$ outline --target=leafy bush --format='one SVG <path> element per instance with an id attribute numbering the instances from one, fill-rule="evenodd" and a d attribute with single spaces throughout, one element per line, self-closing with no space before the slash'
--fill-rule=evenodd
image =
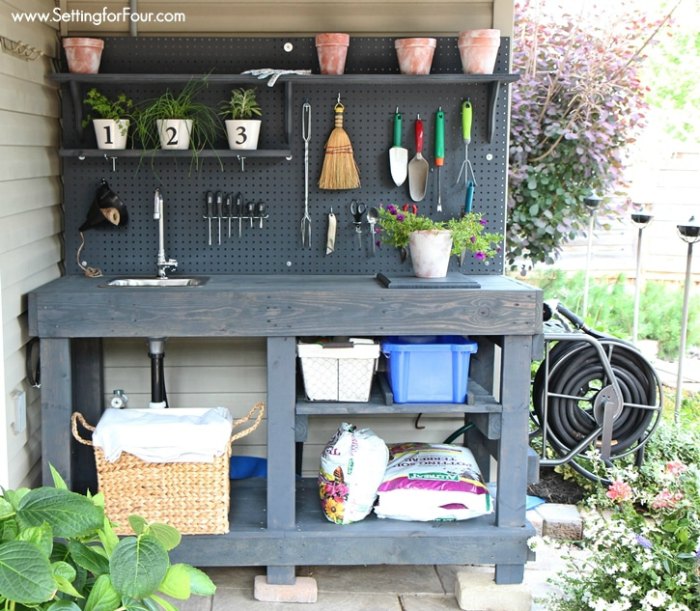
<path id="1" fill-rule="evenodd" d="M 668 360 L 678 359 L 683 297 L 683 290 L 679 287 L 664 282 L 645 282 L 640 298 L 638 338 L 659 341 L 659 357 Z M 612 282 L 601 280 L 591 280 L 589 287 L 589 308 L 586 323 L 597 330 L 628 340 L 632 339 L 634 303 L 634 291 L 622 274 Z M 564 304 L 571 310 L 578 313 L 582 312 L 584 277 L 583 271 L 570 276 L 560 270 L 550 270 L 545 273 L 534 274 L 528 277 L 529 282 L 542 288 L 545 300 L 555 299 Z M 700 346 L 700 296 L 695 295 L 690 298 L 687 346 Z"/>
<path id="2" fill-rule="evenodd" d="M 629 14 L 613 17 L 610 13 L 617 3 L 596 4 L 574 13 L 568 4 L 560 3 L 555 17 L 548 15 L 541 2 L 522 0 L 515 2 L 515 31 L 513 39 L 513 70 L 520 73 L 520 80 L 512 85 L 511 133 L 509 188 L 509 220 L 507 230 L 507 258 L 512 267 L 523 258 L 532 266 L 538 262 L 553 263 L 564 244 L 586 230 L 589 214 L 583 199 L 591 194 L 620 195 L 625 185 L 623 174 L 626 153 L 645 125 L 647 106 L 645 99 L 647 89 L 640 81 L 640 62 L 650 38 L 658 32 L 663 22 L 652 23 L 628 5 Z M 605 198 L 600 210 L 608 216 L 614 215 L 617 198 Z"/>
<path id="3" fill-rule="evenodd" d="M 138 516 L 128 518 L 135 535 L 119 539 L 105 515 L 102 495 L 85 496 L 69 491 L 57 472 L 51 468 L 56 488 L 44 487 L 33 489 L 3 490 L 0 499 L 0 608 L 12 611 L 28 610 L 45 611 L 108 611 L 119 609 L 131 611 L 178 611 L 162 594 L 184 601 L 193 594 L 207 596 L 214 594 L 215 586 L 205 573 L 187 564 L 170 564 L 168 552 L 179 544 L 181 537 L 177 530 L 165 524 L 148 524 Z"/>

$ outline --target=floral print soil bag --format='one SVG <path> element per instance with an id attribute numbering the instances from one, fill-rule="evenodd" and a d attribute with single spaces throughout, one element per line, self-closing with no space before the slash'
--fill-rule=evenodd
<path id="1" fill-rule="evenodd" d="M 358 429 L 349 423 L 343 423 L 325 447 L 321 457 L 319 480 L 319 492 L 322 510 L 327 519 L 338 524 L 349 524 L 363 519 L 370 513 L 377 496 L 377 489 L 383 478 L 387 464 L 389 453 L 385 442 L 369 429 Z"/>
<path id="2" fill-rule="evenodd" d="M 383 480 L 378 489 L 379 500 L 374 510 L 378 517 L 405 520 L 426 521 L 439 520 L 444 521 L 463 520 L 490 513 L 492 509 L 491 497 L 471 451 L 465 447 L 449 444 L 403 443 L 390 446 L 390 459 Z"/>

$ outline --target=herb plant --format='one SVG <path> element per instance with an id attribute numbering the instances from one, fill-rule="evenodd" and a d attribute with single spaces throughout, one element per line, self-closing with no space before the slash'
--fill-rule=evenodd
<path id="1" fill-rule="evenodd" d="M 444 221 L 439 221 L 407 211 L 399 210 L 395 205 L 389 205 L 386 209 L 379 208 L 379 224 L 381 240 L 403 250 L 409 243 L 409 236 L 412 232 L 425 230 L 434 231 L 447 230 L 451 233 L 453 242 L 451 253 L 459 256 L 466 250 L 473 253 L 478 260 L 483 260 L 494 257 L 498 252 L 501 239 L 500 234 L 485 232 L 487 222 L 480 213 L 469 213 L 459 218 L 455 218 Z"/>
<path id="2" fill-rule="evenodd" d="M 178 545 L 181 537 L 177 530 L 165 524 L 149 524 L 136 515 L 128 518 L 135 535 L 119 539 L 105 515 L 103 495 L 85 496 L 69 491 L 58 473 L 52 468 L 55 487 L 41 487 L 34 489 L 3 490 L 0 499 L 0 608 L 9 611 L 101 611 L 126 610 L 139 611 L 178 611 L 176 607 L 161 595 L 184 601 L 193 595 L 211 596 L 216 588 L 205 573 L 187 564 L 170 564 L 169 551 Z"/>
<path id="3" fill-rule="evenodd" d="M 202 102 L 198 101 L 196 97 L 207 84 L 206 78 L 190 80 L 184 88 L 178 93 L 174 93 L 169 89 L 158 98 L 144 102 L 140 107 L 137 113 L 136 132 L 145 149 L 156 149 L 159 145 L 159 138 L 156 121 L 170 119 L 193 120 L 192 131 L 190 135 L 190 148 L 197 151 L 213 144 L 220 127 L 219 120 L 214 110 Z"/>
<path id="4" fill-rule="evenodd" d="M 134 105 L 133 100 L 124 93 L 120 93 L 112 100 L 95 88 L 91 88 L 88 92 L 84 100 L 85 105 L 89 106 L 92 110 L 99 118 L 117 121 L 124 119 L 129 119 L 133 116 Z M 88 114 L 82 122 L 83 127 L 87 127 L 94 117 Z"/>
<path id="5" fill-rule="evenodd" d="M 256 92 L 255 88 L 241 88 L 232 90 L 230 99 L 222 104 L 222 110 L 221 115 L 234 120 L 250 120 L 262 116 L 262 110 L 257 101 Z"/>

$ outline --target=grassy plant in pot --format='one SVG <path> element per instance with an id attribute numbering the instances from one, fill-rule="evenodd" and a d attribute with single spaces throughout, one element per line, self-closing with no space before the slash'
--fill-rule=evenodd
<path id="1" fill-rule="evenodd" d="M 142 143 L 144 149 L 183 150 L 191 149 L 196 157 L 196 153 L 214 142 L 220 123 L 215 111 L 205 104 L 196 99 L 197 94 L 206 86 L 206 79 L 190 80 L 179 93 L 175 94 L 169 89 L 158 98 L 145 102 L 138 112 L 136 126 L 138 136 Z"/>
<path id="2" fill-rule="evenodd" d="M 83 101 L 97 117 L 95 119 L 90 113 L 82 122 L 83 127 L 87 127 L 91 121 L 94 127 L 98 149 L 104 149 L 118 150 L 126 148 L 128 131 L 133 110 L 133 101 L 123 93 L 119 93 L 116 98 L 110 99 L 95 88 L 91 88 Z"/>
<path id="3" fill-rule="evenodd" d="M 220 114 L 225 117 L 226 130 L 230 149 L 243 149 L 250 150 L 257 149 L 262 120 L 254 118 L 262 116 L 262 112 L 256 97 L 256 90 L 252 88 L 241 88 L 232 90 L 230 99 L 222 104 L 222 110 Z"/>
<path id="4" fill-rule="evenodd" d="M 178 611 L 163 595 L 184 601 L 192 595 L 211 596 L 217 589 L 205 573 L 187 564 L 170 564 L 169 551 L 179 544 L 181 537 L 177 530 L 165 524 L 148 524 L 137 516 L 130 516 L 129 522 L 134 532 L 133 536 L 118 538 L 104 512 L 104 499 L 101 493 L 93 496 L 85 496 L 69 491 L 58 473 L 52 468 L 55 486 L 0 491 L 0 608 L 9 611 L 33 610 L 42 611 L 154 610 Z"/>
<path id="5" fill-rule="evenodd" d="M 440 278 L 446 276 L 451 254 L 461 256 L 470 251 L 477 260 L 484 261 L 496 255 L 502 238 L 500 234 L 485 232 L 486 222 L 479 213 L 468 213 L 461 217 L 444 221 L 436 221 L 428 217 L 419 215 L 407 209 L 399 210 L 395 205 L 379 209 L 379 225 L 382 242 L 388 243 L 402 250 L 409 248 L 415 275 L 420 278 Z"/>

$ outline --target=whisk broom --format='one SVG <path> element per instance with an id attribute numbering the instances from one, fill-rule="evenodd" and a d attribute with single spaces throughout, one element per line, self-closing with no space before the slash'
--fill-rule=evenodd
<path id="1" fill-rule="evenodd" d="M 339 97 L 334 109 L 335 115 L 335 126 L 328 139 L 325 148 L 325 154 L 320 178 L 318 183 L 319 189 L 336 190 L 360 188 L 359 169 L 354 159 L 352 145 L 348 135 L 343 126 L 343 119 L 344 107 Z"/>

